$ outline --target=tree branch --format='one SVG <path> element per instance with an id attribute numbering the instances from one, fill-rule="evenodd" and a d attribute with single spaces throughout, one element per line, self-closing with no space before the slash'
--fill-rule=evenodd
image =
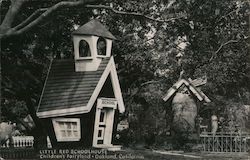
<path id="1" fill-rule="evenodd" d="M 116 14 L 125 15 L 129 15 L 133 16 L 140 17 L 153 21 L 159 22 L 161 23 L 168 22 L 185 17 L 184 15 L 182 16 L 166 19 L 167 20 L 161 19 L 156 19 L 152 17 L 140 13 L 132 12 L 128 12 L 115 10 L 113 7 L 102 5 L 94 5 L 92 4 L 102 0 L 78 0 L 76 1 L 61 1 L 49 8 L 42 8 L 37 10 L 32 14 L 25 20 L 16 26 L 12 28 L 7 28 L 9 29 L 5 32 L 0 32 L 0 39 L 10 36 L 19 35 L 29 30 L 40 23 L 42 21 L 51 14 L 55 11 L 61 8 L 66 7 L 72 7 L 82 5 L 86 5 L 83 7 L 87 8 L 104 9 L 109 10 Z M 44 12 L 39 16 L 37 15 L 42 12 Z M 22 0 L 23 2 L 27 0 Z"/>
<path id="2" fill-rule="evenodd" d="M 113 7 L 102 5 L 85 5 L 86 8 L 102 9 L 104 9 L 109 10 L 116 14 L 125 15 L 129 15 L 139 17 L 141 17 L 149 20 L 152 21 L 160 22 L 161 23 L 168 22 L 179 19 L 186 17 L 184 15 L 182 16 L 166 19 L 167 20 L 161 19 L 157 19 L 153 17 L 148 16 L 140 13 L 134 12 L 128 12 L 115 10 Z"/>
<path id="3" fill-rule="evenodd" d="M 144 87 L 143 86 L 155 83 L 158 83 L 162 81 L 163 80 L 156 80 L 158 81 L 154 80 L 150 80 L 152 81 L 148 81 L 141 84 L 140 87 Z"/>
<path id="4" fill-rule="evenodd" d="M 238 8 L 236 9 L 231 11 L 225 15 L 222 16 L 215 22 L 218 23 L 223 19 L 224 19 L 231 14 L 239 10 Z"/>
<path id="5" fill-rule="evenodd" d="M 230 40 L 220 45 L 218 49 L 214 52 L 209 60 L 210 63 L 216 55 L 220 52 L 223 47 L 232 43 L 237 43 L 242 40 L 248 40 L 246 39 L 250 38 L 248 35 L 247 37 L 245 37 L 242 39 L 234 40 Z"/>
<path id="6" fill-rule="evenodd" d="M 11 26 L 15 18 L 19 11 L 20 11 L 21 7 L 26 0 L 20 0 L 16 1 L 11 1 L 11 5 L 6 14 L 2 22 L 1 21 L 0 30 L 0 34 L 5 32 L 7 30 L 12 27 L 13 26 Z M 2 1 L 1 2 L 2 4 Z"/>
<path id="7" fill-rule="evenodd" d="M 21 23 L 13 28 L 13 30 L 17 30 L 22 28 L 30 23 L 30 21 L 31 21 L 37 16 L 38 16 L 39 13 L 43 11 L 47 11 L 49 9 L 47 8 L 41 8 L 37 10 L 32 14 L 25 20 Z"/>
<path id="8" fill-rule="evenodd" d="M 4 35 L 4 33 L 0 34 L 0 39 L 1 39 L 5 37 L 22 34 L 23 33 L 29 30 L 33 27 L 37 25 L 52 13 L 57 10 L 64 7 L 72 7 L 86 4 L 91 3 L 93 3 L 101 0 L 80 0 L 76 1 L 65 1 L 59 2 L 51 7 L 46 9 L 46 8 L 40 10 L 47 10 L 35 19 L 36 20 L 31 21 L 39 12 L 39 10 L 36 11 L 23 22 L 15 27 L 14 28 L 10 28 Z M 22 0 L 24 1 L 26 0 Z M 16 29 L 18 30 L 15 30 Z"/>

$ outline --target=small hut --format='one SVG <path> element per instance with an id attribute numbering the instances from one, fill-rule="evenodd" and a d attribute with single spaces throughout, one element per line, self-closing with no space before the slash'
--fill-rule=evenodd
<path id="1" fill-rule="evenodd" d="M 207 103 L 212 101 L 201 91 L 202 90 L 196 86 L 199 86 L 205 84 L 204 81 L 198 80 L 197 79 L 192 81 L 191 79 L 188 80 L 182 79 L 178 81 L 167 91 L 167 93 L 163 96 L 163 100 L 171 105 L 173 113 L 172 125 L 171 129 L 174 134 L 189 135 L 194 135 L 192 134 L 196 132 L 196 117 L 198 113 L 199 106 L 203 103 Z"/>
<path id="2" fill-rule="evenodd" d="M 72 33 L 74 48 L 74 59 L 54 60 L 51 65 L 49 71 L 40 100 L 39 106 L 37 112 L 38 117 L 42 120 L 46 128 L 53 147 L 87 147 L 104 148 L 112 150 L 119 149 L 119 147 L 112 144 L 116 130 L 119 113 L 123 113 L 125 109 L 117 73 L 114 59 L 111 53 L 112 41 L 116 39 L 98 20 L 93 20 L 80 27 Z"/>

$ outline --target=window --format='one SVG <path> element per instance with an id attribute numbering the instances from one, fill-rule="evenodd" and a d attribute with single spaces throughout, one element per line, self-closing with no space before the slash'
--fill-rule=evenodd
<path id="1" fill-rule="evenodd" d="M 100 37 L 97 42 L 97 49 L 98 55 L 106 56 L 106 50 L 107 46 L 106 48 L 107 44 L 106 46 L 106 40 L 104 38 Z"/>
<path id="2" fill-rule="evenodd" d="M 104 137 L 104 128 L 102 127 L 103 128 L 99 128 L 98 131 L 98 137 L 97 135 L 98 139 L 103 139 Z"/>
<path id="3" fill-rule="evenodd" d="M 54 129 L 55 131 L 56 137 L 58 141 L 79 141 L 80 139 L 80 119 L 76 118 L 56 118 L 52 120 Z"/>
<path id="4" fill-rule="evenodd" d="M 106 123 L 106 112 L 103 110 L 102 109 L 100 113 L 100 117 L 99 124 L 101 125 L 105 125 Z"/>
<path id="5" fill-rule="evenodd" d="M 88 44 L 85 40 L 81 40 L 79 43 L 79 55 L 80 59 L 82 57 L 91 57 L 91 54 L 90 49 Z"/>

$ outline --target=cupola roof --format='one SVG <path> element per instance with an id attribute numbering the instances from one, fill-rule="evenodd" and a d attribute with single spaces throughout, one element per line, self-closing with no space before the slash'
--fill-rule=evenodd
<path id="1" fill-rule="evenodd" d="M 98 20 L 94 19 L 80 27 L 76 30 L 72 32 L 72 35 L 93 35 L 106 38 L 115 40 L 116 38 L 112 35 L 113 34 L 109 32 L 104 25 L 99 22 Z"/>

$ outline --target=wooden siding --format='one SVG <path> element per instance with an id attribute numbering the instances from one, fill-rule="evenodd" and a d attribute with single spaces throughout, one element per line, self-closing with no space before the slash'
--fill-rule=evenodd
<path id="1" fill-rule="evenodd" d="M 53 148 L 78 148 L 85 147 L 87 148 L 92 146 L 93 134 L 94 126 L 95 108 L 94 106 L 91 111 L 88 113 L 82 114 L 80 115 L 64 116 L 64 118 L 80 118 L 80 127 L 81 137 L 79 141 L 60 142 L 57 142 L 57 141 L 51 118 L 44 119 L 42 120 L 44 125 L 50 138 L 51 142 Z"/>

